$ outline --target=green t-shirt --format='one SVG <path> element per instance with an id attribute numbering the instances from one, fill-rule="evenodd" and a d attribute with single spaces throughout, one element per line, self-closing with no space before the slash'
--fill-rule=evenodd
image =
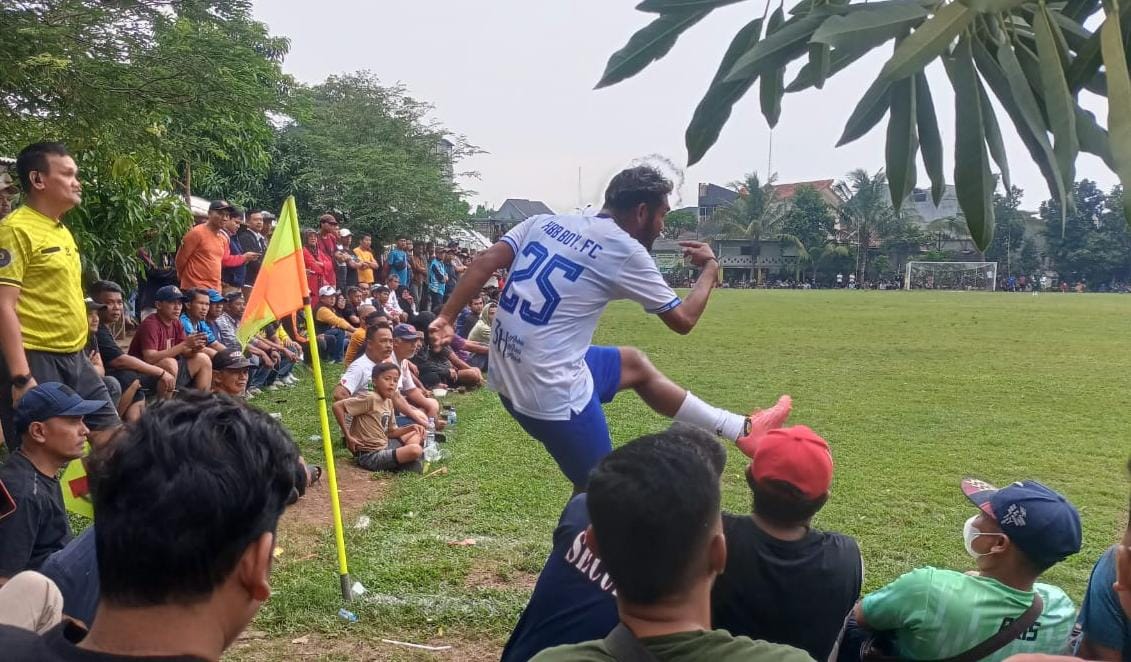
<path id="1" fill-rule="evenodd" d="M 657 637 L 644 638 L 640 640 L 649 651 L 664 662 L 698 662 L 705 659 L 714 662 L 744 661 L 789 662 L 811 661 L 809 655 L 803 651 L 789 646 L 753 640 L 744 636 L 735 637 L 725 630 L 683 632 Z M 531 662 L 555 662 L 559 661 L 606 662 L 614 659 L 600 639 L 579 644 L 558 646 L 543 651 L 534 657 Z"/>
<path id="2" fill-rule="evenodd" d="M 1033 594 L 1006 586 L 996 580 L 953 571 L 926 567 L 909 572 L 883 588 L 863 598 L 861 605 L 867 625 L 871 630 L 891 632 L 894 636 L 897 656 L 913 660 L 933 660 L 955 656 L 988 639 L 1021 615 L 1031 604 Z M 994 662 L 1022 653 L 1062 653 L 1066 649 L 1076 615 L 1076 607 L 1070 599 L 1059 587 L 1038 583 L 1033 586 L 1042 596 L 1045 608 L 1032 626 L 1015 641 L 985 659 Z"/>

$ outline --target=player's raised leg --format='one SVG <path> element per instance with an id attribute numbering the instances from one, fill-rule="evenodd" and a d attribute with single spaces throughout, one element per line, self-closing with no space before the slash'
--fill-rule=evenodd
<path id="1" fill-rule="evenodd" d="M 678 421 L 694 425 L 736 442 L 752 440 L 769 430 L 782 425 L 790 413 L 792 402 L 790 396 L 782 396 L 774 406 L 764 411 L 757 411 L 748 417 L 710 405 L 674 382 L 655 367 L 641 350 L 633 347 L 619 347 L 620 367 L 619 390 L 632 389 L 656 412 Z"/>

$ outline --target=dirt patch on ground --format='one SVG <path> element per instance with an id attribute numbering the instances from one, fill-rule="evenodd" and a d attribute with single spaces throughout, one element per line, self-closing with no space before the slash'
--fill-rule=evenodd
<path id="1" fill-rule="evenodd" d="M 536 574 L 505 568 L 500 568 L 497 561 L 482 559 L 474 562 L 464 581 L 464 587 L 471 589 L 485 588 L 490 589 L 503 589 L 532 591 L 538 578 Z"/>
<path id="2" fill-rule="evenodd" d="M 313 542 L 313 538 L 332 525 L 332 513 L 330 497 L 328 475 L 324 472 L 319 483 L 308 489 L 304 497 L 286 510 L 280 522 L 280 533 L 287 538 L 290 545 L 295 546 L 294 540 L 304 543 Z M 339 496 L 345 528 L 352 527 L 364 505 L 382 498 L 388 489 L 388 481 L 374 478 L 375 474 L 357 467 L 350 462 L 338 460 L 336 466 Z"/>
<path id="3" fill-rule="evenodd" d="M 446 637 L 413 643 L 435 646 L 452 646 L 444 651 L 427 651 L 383 642 L 379 639 L 361 640 L 346 638 L 328 638 L 315 634 L 281 638 L 270 638 L 262 633 L 251 631 L 246 633 L 237 640 L 225 655 L 226 660 L 255 662 L 288 659 L 378 660 L 387 661 L 428 660 L 455 660 L 475 662 L 498 661 L 502 646 L 500 642 L 488 640 L 467 640 L 456 637 Z"/>

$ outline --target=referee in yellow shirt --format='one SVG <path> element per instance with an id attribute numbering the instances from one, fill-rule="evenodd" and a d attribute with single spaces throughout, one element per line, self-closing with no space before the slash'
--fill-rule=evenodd
<path id="1" fill-rule="evenodd" d="M 81 279 L 81 261 L 72 234 L 62 222 L 63 215 L 81 202 L 81 185 L 77 178 L 77 166 L 63 144 L 44 142 L 28 146 L 18 154 L 16 168 L 23 192 L 23 204 L 0 222 L 0 400 L 0 419 L 8 449 L 14 453 L 21 441 L 13 426 L 13 405 L 38 382 L 57 381 L 73 388 L 83 399 L 104 401 L 104 408 L 85 417 L 92 443 L 102 443 L 121 423 L 106 387 L 83 351 L 89 331 Z"/>

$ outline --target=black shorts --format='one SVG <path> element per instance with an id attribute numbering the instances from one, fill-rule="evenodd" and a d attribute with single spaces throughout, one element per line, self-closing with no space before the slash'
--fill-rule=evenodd
<path id="1" fill-rule="evenodd" d="M 84 417 L 85 424 L 92 430 L 103 430 L 119 426 L 121 421 L 103 380 L 95 371 L 87 356 L 83 352 L 65 353 L 53 353 L 27 349 L 25 353 L 30 371 L 37 383 L 60 382 L 72 388 L 84 399 L 101 401 L 105 403 L 101 409 Z M 11 376 L 5 361 L 0 360 L 0 419 L 6 444 L 11 452 L 18 448 L 20 440 L 14 425 L 14 411 L 11 399 Z"/>
<path id="2" fill-rule="evenodd" d="M 123 391 L 127 389 L 135 380 L 140 382 L 140 389 L 139 393 L 144 396 L 155 396 L 157 392 L 158 377 L 152 375 L 144 374 L 131 370 L 112 370 L 107 372 L 107 376 L 116 378 L 120 384 Z"/>

